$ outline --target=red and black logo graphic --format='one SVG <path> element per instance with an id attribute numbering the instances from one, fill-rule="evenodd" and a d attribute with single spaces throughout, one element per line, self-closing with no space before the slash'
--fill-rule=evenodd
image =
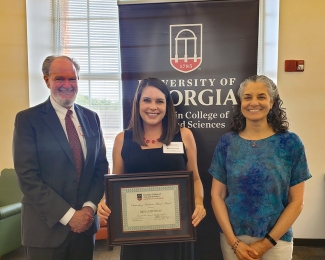
<path id="1" fill-rule="evenodd" d="M 201 65 L 202 61 L 202 24 L 180 24 L 178 25 L 170 25 L 170 62 L 173 68 L 179 71 L 184 73 L 188 73 L 195 70 Z"/>
<path id="2" fill-rule="evenodd" d="M 137 194 L 137 200 L 140 201 L 142 200 L 142 194 Z"/>

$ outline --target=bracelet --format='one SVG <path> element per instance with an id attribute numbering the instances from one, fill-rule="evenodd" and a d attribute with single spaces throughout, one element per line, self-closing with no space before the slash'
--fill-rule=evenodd
<path id="1" fill-rule="evenodd" d="M 277 242 L 268 234 L 266 234 L 265 237 L 267 239 L 274 245 L 272 246 L 276 246 Z"/>
<path id="2" fill-rule="evenodd" d="M 236 252 L 238 245 L 241 241 L 238 239 L 237 240 L 231 247 L 231 248 L 234 252 L 235 255 L 236 253 Z"/>

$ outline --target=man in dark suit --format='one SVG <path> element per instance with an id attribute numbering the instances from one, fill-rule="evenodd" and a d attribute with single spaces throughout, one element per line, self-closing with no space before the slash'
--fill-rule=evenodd
<path id="1" fill-rule="evenodd" d="M 25 247 L 27 259 L 33 260 L 37 259 L 48 260 L 53 259 L 80 260 L 93 259 L 94 235 L 98 229 L 99 225 L 96 206 L 103 196 L 104 188 L 104 175 L 108 173 L 108 163 L 106 157 L 106 150 L 98 116 L 95 112 L 74 103 L 78 90 L 79 71 L 80 67 L 76 61 L 66 56 L 49 56 L 44 60 L 42 68 L 45 82 L 50 91 L 50 96 L 48 100 L 36 106 L 20 112 L 16 115 L 13 143 L 13 156 L 15 168 L 23 195 L 22 202 L 22 242 Z"/>

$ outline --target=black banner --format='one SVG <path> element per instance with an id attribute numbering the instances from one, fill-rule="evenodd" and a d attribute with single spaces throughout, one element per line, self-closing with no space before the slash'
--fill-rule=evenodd
<path id="1" fill-rule="evenodd" d="M 212 210 L 210 192 L 212 179 L 208 171 L 214 149 L 221 135 L 229 131 L 232 105 L 236 104 L 235 95 L 241 82 L 247 77 L 257 73 L 258 29 L 259 0 L 248 0 L 246 1 L 213 1 L 169 3 L 119 5 L 120 29 L 120 41 L 122 68 L 123 100 L 123 109 L 124 127 L 128 126 L 131 115 L 132 102 L 138 81 L 146 77 L 155 77 L 164 81 L 171 91 L 180 124 L 192 130 L 196 141 L 198 152 L 198 165 L 205 192 L 205 206 L 207 210 L 207 216 L 197 228 L 198 240 L 195 245 L 195 260 L 222 259 L 219 241 L 219 229 Z"/>

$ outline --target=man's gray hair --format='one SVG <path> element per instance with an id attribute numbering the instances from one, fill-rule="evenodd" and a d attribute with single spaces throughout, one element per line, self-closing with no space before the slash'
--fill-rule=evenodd
<path id="1" fill-rule="evenodd" d="M 79 75 L 80 67 L 76 59 L 68 57 L 69 56 L 61 55 L 53 55 L 46 57 L 43 63 L 42 68 L 43 76 L 45 76 L 49 77 L 50 74 L 49 73 L 50 67 L 52 63 L 55 59 L 62 58 L 64 58 L 70 60 L 73 64 L 77 72 L 77 75 Z"/>

